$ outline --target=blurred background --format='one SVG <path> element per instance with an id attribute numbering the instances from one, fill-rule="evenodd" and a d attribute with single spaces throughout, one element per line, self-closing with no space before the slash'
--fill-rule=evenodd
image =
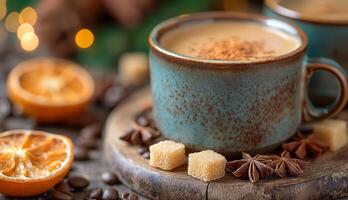
<path id="1" fill-rule="evenodd" d="M 57 56 L 72 59 L 85 67 L 100 70 L 117 70 L 118 59 L 122 53 L 133 51 L 147 53 L 148 49 L 147 40 L 148 34 L 155 25 L 164 20 L 171 17 L 184 14 L 209 10 L 218 10 L 260 12 L 263 0 L 83 0 L 20 0 L 0 0 L 0 65 L 5 65 L 4 68 L 9 68 L 27 58 L 39 56 Z"/>

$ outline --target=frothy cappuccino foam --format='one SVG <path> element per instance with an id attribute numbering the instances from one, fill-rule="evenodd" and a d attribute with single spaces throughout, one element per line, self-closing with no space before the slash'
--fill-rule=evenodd
<path id="1" fill-rule="evenodd" d="M 216 22 L 185 25 L 179 28 L 170 31 L 163 36 L 160 42 L 162 46 L 176 53 L 192 57 L 205 59 L 216 60 L 241 61 L 250 61 L 268 58 L 286 54 L 299 47 L 300 43 L 297 39 L 286 34 L 278 30 L 270 28 L 262 24 L 250 22 L 239 22 L 217 21 Z"/>

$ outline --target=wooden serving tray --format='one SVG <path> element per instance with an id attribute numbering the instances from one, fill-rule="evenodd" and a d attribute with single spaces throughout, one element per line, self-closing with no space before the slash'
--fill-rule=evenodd
<path id="1" fill-rule="evenodd" d="M 146 88 L 136 93 L 130 97 L 121 105 L 111 113 L 106 123 L 104 143 L 104 154 L 107 161 L 119 176 L 122 182 L 137 192 L 152 199 L 189 199 L 193 200 L 216 199 L 294 199 L 326 199 L 339 198 L 348 196 L 348 145 L 334 153 L 327 153 L 312 161 L 306 166 L 304 174 L 300 176 L 281 179 L 277 178 L 266 179 L 253 184 L 246 180 L 241 180 L 234 177 L 230 173 L 221 179 L 207 183 L 194 178 L 187 174 L 187 167 L 183 166 L 173 171 L 166 171 L 150 167 L 148 161 L 137 153 L 138 147 L 129 145 L 119 139 L 120 136 L 124 134 L 134 116 L 152 104 L 150 89 Z"/>

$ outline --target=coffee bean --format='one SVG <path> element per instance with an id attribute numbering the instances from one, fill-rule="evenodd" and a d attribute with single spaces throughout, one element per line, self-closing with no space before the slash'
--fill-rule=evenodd
<path id="1" fill-rule="evenodd" d="M 89 159 L 89 153 L 87 149 L 83 147 L 81 147 L 75 146 L 74 149 L 74 159 L 78 161 L 85 161 Z"/>
<path id="2" fill-rule="evenodd" d="M 2 97 L 0 99 L 0 121 L 4 120 L 4 119 L 10 115 L 11 111 L 11 106 L 7 99 Z"/>
<path id="3" fill-rule="evenodd" d="M 104 96 L 103 101 L 104 106 L 108 107 L 110 108 L 115 106 L 123 100 L 127 95 L 127 90 L 123 87 L 119 85 L 114 85 L 116 86 L 113 86 L 106 91 Z"/>
<path id="4" fill-rule="evenodd" d="M 103 192 L 101 188 L 97 188 L 92 190 L 91 191 L 89 194 L 88 199 L 93 200 L 98 200 L 102 199 L 102 194 Z"/>
<path id="5" fill-rule="evenodd" d="M 91 138 L 87 138 L 79 137 L 76 142 L 77 146 L 82 147 L 88 149 L 96 149 L 98 148 L 98 144 L 96 139 Z"/>
<path id="6" fill-rule="evenodd" d="M 101 135 L 101 126 L 98 124 L 92 124 L 90 125 L 89 125 L 83 128 L 80 133 L 80 136 L 84 138 L 92 139 L 99 138 Z"/>
<path id="7" fill-rule="evenodd" d="M 60 182 L 53 188 L 60 191 L 64 193 L 71 193 L 71 189 L 69 185 L 66 181 L 62 181 Z"/>
<path id="8" fill-rule="evenodd" d="M 112 188 L 108 188 L 106 189 L 105 189 L 102 196 L 102 200 L 117 200 L 119 197 L 118 191 L 116 189 Z"/>
<path id="9" fill-rule="evenodd" d="M 129 197 L 130 193 L 126 192 L 124 192 L 123 194 L 122 192 L 122 197 L 123 199 L 127 199 Z"/>
<path id="10" fill-rule="evenodd" d="M 107 172 L 103 173 L 101 177 L 103 182 L 109 185 L 119 184 L 120 182 L 116 174 L 115 174 L 111 172 Z"/>
<path id="11" fill-rule="evenodd" d="M 97 83 L 96 86 L 94 95 L 97 102 L 100 103 L 100 101 L 102 101 L 105 94 L 108 89 L 113 85 L 115 81 L 114 78 L 107 77 L 103 77 L 103 78 L 98 79 L 96 83 Z"/>
<path id="12" fill-rule="evenodd" d="M 81 190 L 85 188 L 89 185 L 89 181 L 85 178 L 81 176 L 71 176 L 69 177 L 68 178 L 68 184 L 73 188 L 76 190 Z"/>
<path id="13" fill-rule="evenodd" d="M 52 194 L 54 199 L 61 200 L 67 200 L 74 199 L 74 195 L 71 191 L 71 190 L 70 186 L 65 182 L 67 181 L 61 181 L 55 186 L 53 191 Z"/>
<path id="14" fill-rule="evenodd" d="M 144 116 L 139 116 L 136 120 L 137 123 L 142 126 L 148 126 L 150 124 L 150 120 L 149 120 Z"/>
<path id="15" fill-rule="evenodd" d="M 146 159 L 150 159 L 150 152 L 148 151 L 144 153 L 143 152 L 142 157 Z"/>
<path id="16" fill-rule="evenodd" d="M 74 198 L 74 194 L 72 193 L 66 193 L 59 190 L 54 189 L 52 193 L 53 199 L 58 200 L 73 200 Z"/>
<path id="17" fill-rule="evenodd" d="M 143 155 L 144 153 L 148 151 L 148 147 L 140 147 L 140 149 L 139 147 L 137 151 L 139 155 Z"/>
<path id="18" fill-rule="evenodd" d="M 129 195 L 128 199 L 131 200 L 138 200 L 138 196 L 135 194 L 133 193 Z"/>

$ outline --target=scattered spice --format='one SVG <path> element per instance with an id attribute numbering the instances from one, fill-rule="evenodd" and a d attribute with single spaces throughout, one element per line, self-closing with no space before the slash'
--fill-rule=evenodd
<path id="1" fill-rule="evenodd" d="M 217 39 L 213 38 L 209 43 L 205 43 L 200 46 L 191 49 L 191 54 L 195 55 L 195 56 L 207 59 L 222 60 L 236 61 L 237 60 L 254 60 L 262 58 L 266 58 L 270 57 L 274 55 L 274 51 L 270 51 L 265 48 L 264 41 L 247 40 L 243 40 L 237 37 L 227 38 Z"/>
<path id="2" fill-rule="evenodd" d="M 312 134 L 306 137 L 304 136 L 300 133 L 298 133 L 293 139 L 293 141 L 285 143 L 282 145 L 283 149 L 287 151 L 295 154 L 298 158 L 303 159 L 307 157 L 307 156 L 312 157 L 316 157 L 321 154 L 328 150 L 328 146 L 319 142 L 320 141 L 315 140 L 314 135 Z"/>
<path id="3" fill-rule="evenodd" d="M 282 151 L 281 156 L 278 156 L 274 155 L 270 157 L 274 160 L 266 165 L 270 166 L 269 167 L 273 168 L 276 175 L 282 178 L 286 177 L 287 175 L 292 176 L 297 176 L 303 173 L 303 169 L 305 165 L 305 162 L 299 159 L 293 158 L 291 158 L 290 153 L 286 151 Z"/>
<path id="4" fill-rule="evenodd" d="M 266 165 L 271 162 L 272 162 L 272 160 L 270 156 L 257 155 L 254 157 L 250 157 L 252 156 L 247 153 L 242 153 L 243 158 L 240 160 L 236 160 L 228 162 L 227 162 L 226 166 L 229 170 L 233 171 L 233 175 L 239 178 L 244 178 L 242 179 L 248 178 L 253 183 L 257 182 L 258 180 L 269 176 L 273 174 L 274 170 L 270 167 Z"/>
<path id="5" fill-rule="evenodd" d="M 92 190 L 91 190 L 88 196 L 88 199 L 98 200 L 102 199 L 102 194 L 103 192 L 101 188 L 96 188 Z"/>
<path id="6" fill-rule="evenodd" d="M 148 127 L 142 126 L 135 122 L 131 122 L 131 127 L 127 133 L 123 136 L 120 139 L 134 145 L 144 145 L 148 144 L 151 140 L 159 136 L 161 136 L 160 135 L 159 131 L 151 127 Z"/>

